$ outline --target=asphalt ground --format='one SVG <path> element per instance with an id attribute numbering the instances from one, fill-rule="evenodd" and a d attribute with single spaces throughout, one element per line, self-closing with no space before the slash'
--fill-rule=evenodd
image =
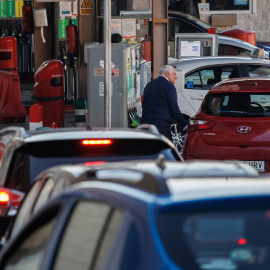
<path id="1" fill-rule="evenodd" d="M 33 104 L 34 106 L 34 102 L 32 99 L 33 94 L 34 90 L 34 84 L 33 82 L 29 82 L 29 80 L 26 82 L 22 82 L 22 79 L 21 81 L 20 88 L 21 98 L 21 102 L 27 112 L 27 116 L 23 122 L 19 122 L 17 118 L 13 118 L 11 122 L 0 122 L 0 129 L 4 129 L 3 128 L 12 126 L 23 127 L 27 130 L 29 130 L 29 109 Z M 67 105 L 65 102 L 64 111 L 64 127 L 76 127 L 74 106 L 70 104 L 70 102 L 69 101 Z"/>

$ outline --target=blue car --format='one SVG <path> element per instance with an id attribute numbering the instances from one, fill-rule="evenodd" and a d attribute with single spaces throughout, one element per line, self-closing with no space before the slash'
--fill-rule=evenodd
<path id="1" fill-rule="evenodd" d="M 132 187 L 116 183 L 96 182 L 83 182 L 74 185 L 42 207 L 8 244 L 1 252 L 0 263 L 0 270 L 16 269 L 57 270 L 63 269 L 68 270 L 100 269 L 119 270 L 174 269 L 197 270 L 207 269 L 224 270 L 264 270 L 269 269 L 270 249 L 269 229 L 270 225 L 270 182 L 268 178 L 252 179 L 242 178 L 226 180 L 220 179 L 178 179 L 173 178 L 166 180 L 171 193 L 159 195 Z"/>

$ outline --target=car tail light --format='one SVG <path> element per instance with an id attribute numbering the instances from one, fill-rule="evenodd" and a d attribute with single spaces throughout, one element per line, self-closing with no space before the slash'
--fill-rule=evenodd
<path id="1" fill-rule="evenodd" d="M 238 239 L 238 243 L 239 245 L 243 245 L 247 244 L 247 240 L 244 238 L 240 238 L 242 239 Z"/>
<path id="2" fill-rule="evenodd" d="M 8 204 L 8 203 L 10 199 L 10 194 L 9 190 L 1 189 L 0 192 L 0 203 L 3 204 Z"/>
<path id="3" fill-rule="evenodd" d="M 203 130 L 210 129 L 215 126 L 216 122 L 217 121 L 201 120 L 191 119 L 189 120 L 188 131 L 189 133 L 197 130 Z"/>
<path id="4" fill-rule="evenodd" d="M 102 165 L 106 163 L 105 161 L 94 161 L 92 162 L 85 162 L 85 164 L 84 162 L 85 166 L 97 166 Z"/>
<path id="5" fill-rule="evenodd" d="M 19 207 L 20 204 L 25 195 L 24 193 L 19 191 L 6 189 L 4 188 L 0 188 L 0 216 L 1 216 L 5 215 L 7 210 L 9 210 L 9 211 L 15 208 Z"/>
<path id="6" fill-rule="evenodd" d="M 112 144 L 112 140 L 106 139 L 96 139 L 86 140 L 86 139 L 82 141 L 82 144 L 85 145 L 107 145 Z"/>

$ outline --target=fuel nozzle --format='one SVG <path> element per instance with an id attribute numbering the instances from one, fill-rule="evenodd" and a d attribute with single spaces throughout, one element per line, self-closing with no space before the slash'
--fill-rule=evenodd
<path id="1" fill-rule="evenodd" d="M 64 62 L 68 59 L 67 58 L 66 50 L 65 46 L 62 46 L 62 58 Z"/>
<path id="2" fill-rule="evenodd" d="M 22 28 L 21 24 L 19 24 L 17 30 L 17 34 L 19 43 L 21 43 L 22 39 Z"/>
<path id="3" fill-rule="evenodd" d="M 15 34 L 14 29 L 12 23 L 9 27 L 9 35 L 11 36 L 15 36 Z"/>
<path id="4" fill-rule="evenodd" d="M 1 25 L 1 36 L 4 37 L 5 35 L 5 30 L 4 25 Z"/>

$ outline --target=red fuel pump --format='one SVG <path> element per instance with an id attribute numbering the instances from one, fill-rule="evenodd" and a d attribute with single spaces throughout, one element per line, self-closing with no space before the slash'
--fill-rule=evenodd
<path id="1" fill-rule="evenodd" d="M 54 122 L 59 127 L 64 127 L 64 94 L 63 71 L 63 63 L 59 60 L 47 60 L 39 67 L 34 76 L 36 82 L 34 86 L 34 93 L 33 97 L 34 103 L 42 106 L 43 110 L 43 127 L 51 127 Z"/>
<path id="2" fill-rule="evenodd" d="M 17 50 L 17 40 L 16 38 L 11 36 L 6 36 L 8 37 L 1 37 L 0 40 L 0 70 L 3 70 L 8 71 L 14 73 L 18 73 L 18 69 Z"/>
<path id="3" fill-rule="evenodd" d="M 22 9 L 22 19 L 23 29 L 23 33 L 28 35 L 29 34 L 33 34 L 33 10 L 30 1 L 26 1 L 23 6 Z"/>
<path id="4" fill-rule="evenodd" d="M 79 53 L 78 48 L 77 28 L 77 26 L 73 24 L 71 18 L 69 21 L 69 25 L 66 26 L 66 40 L 67 56 L 70 57 L 78 57 Z"/>

